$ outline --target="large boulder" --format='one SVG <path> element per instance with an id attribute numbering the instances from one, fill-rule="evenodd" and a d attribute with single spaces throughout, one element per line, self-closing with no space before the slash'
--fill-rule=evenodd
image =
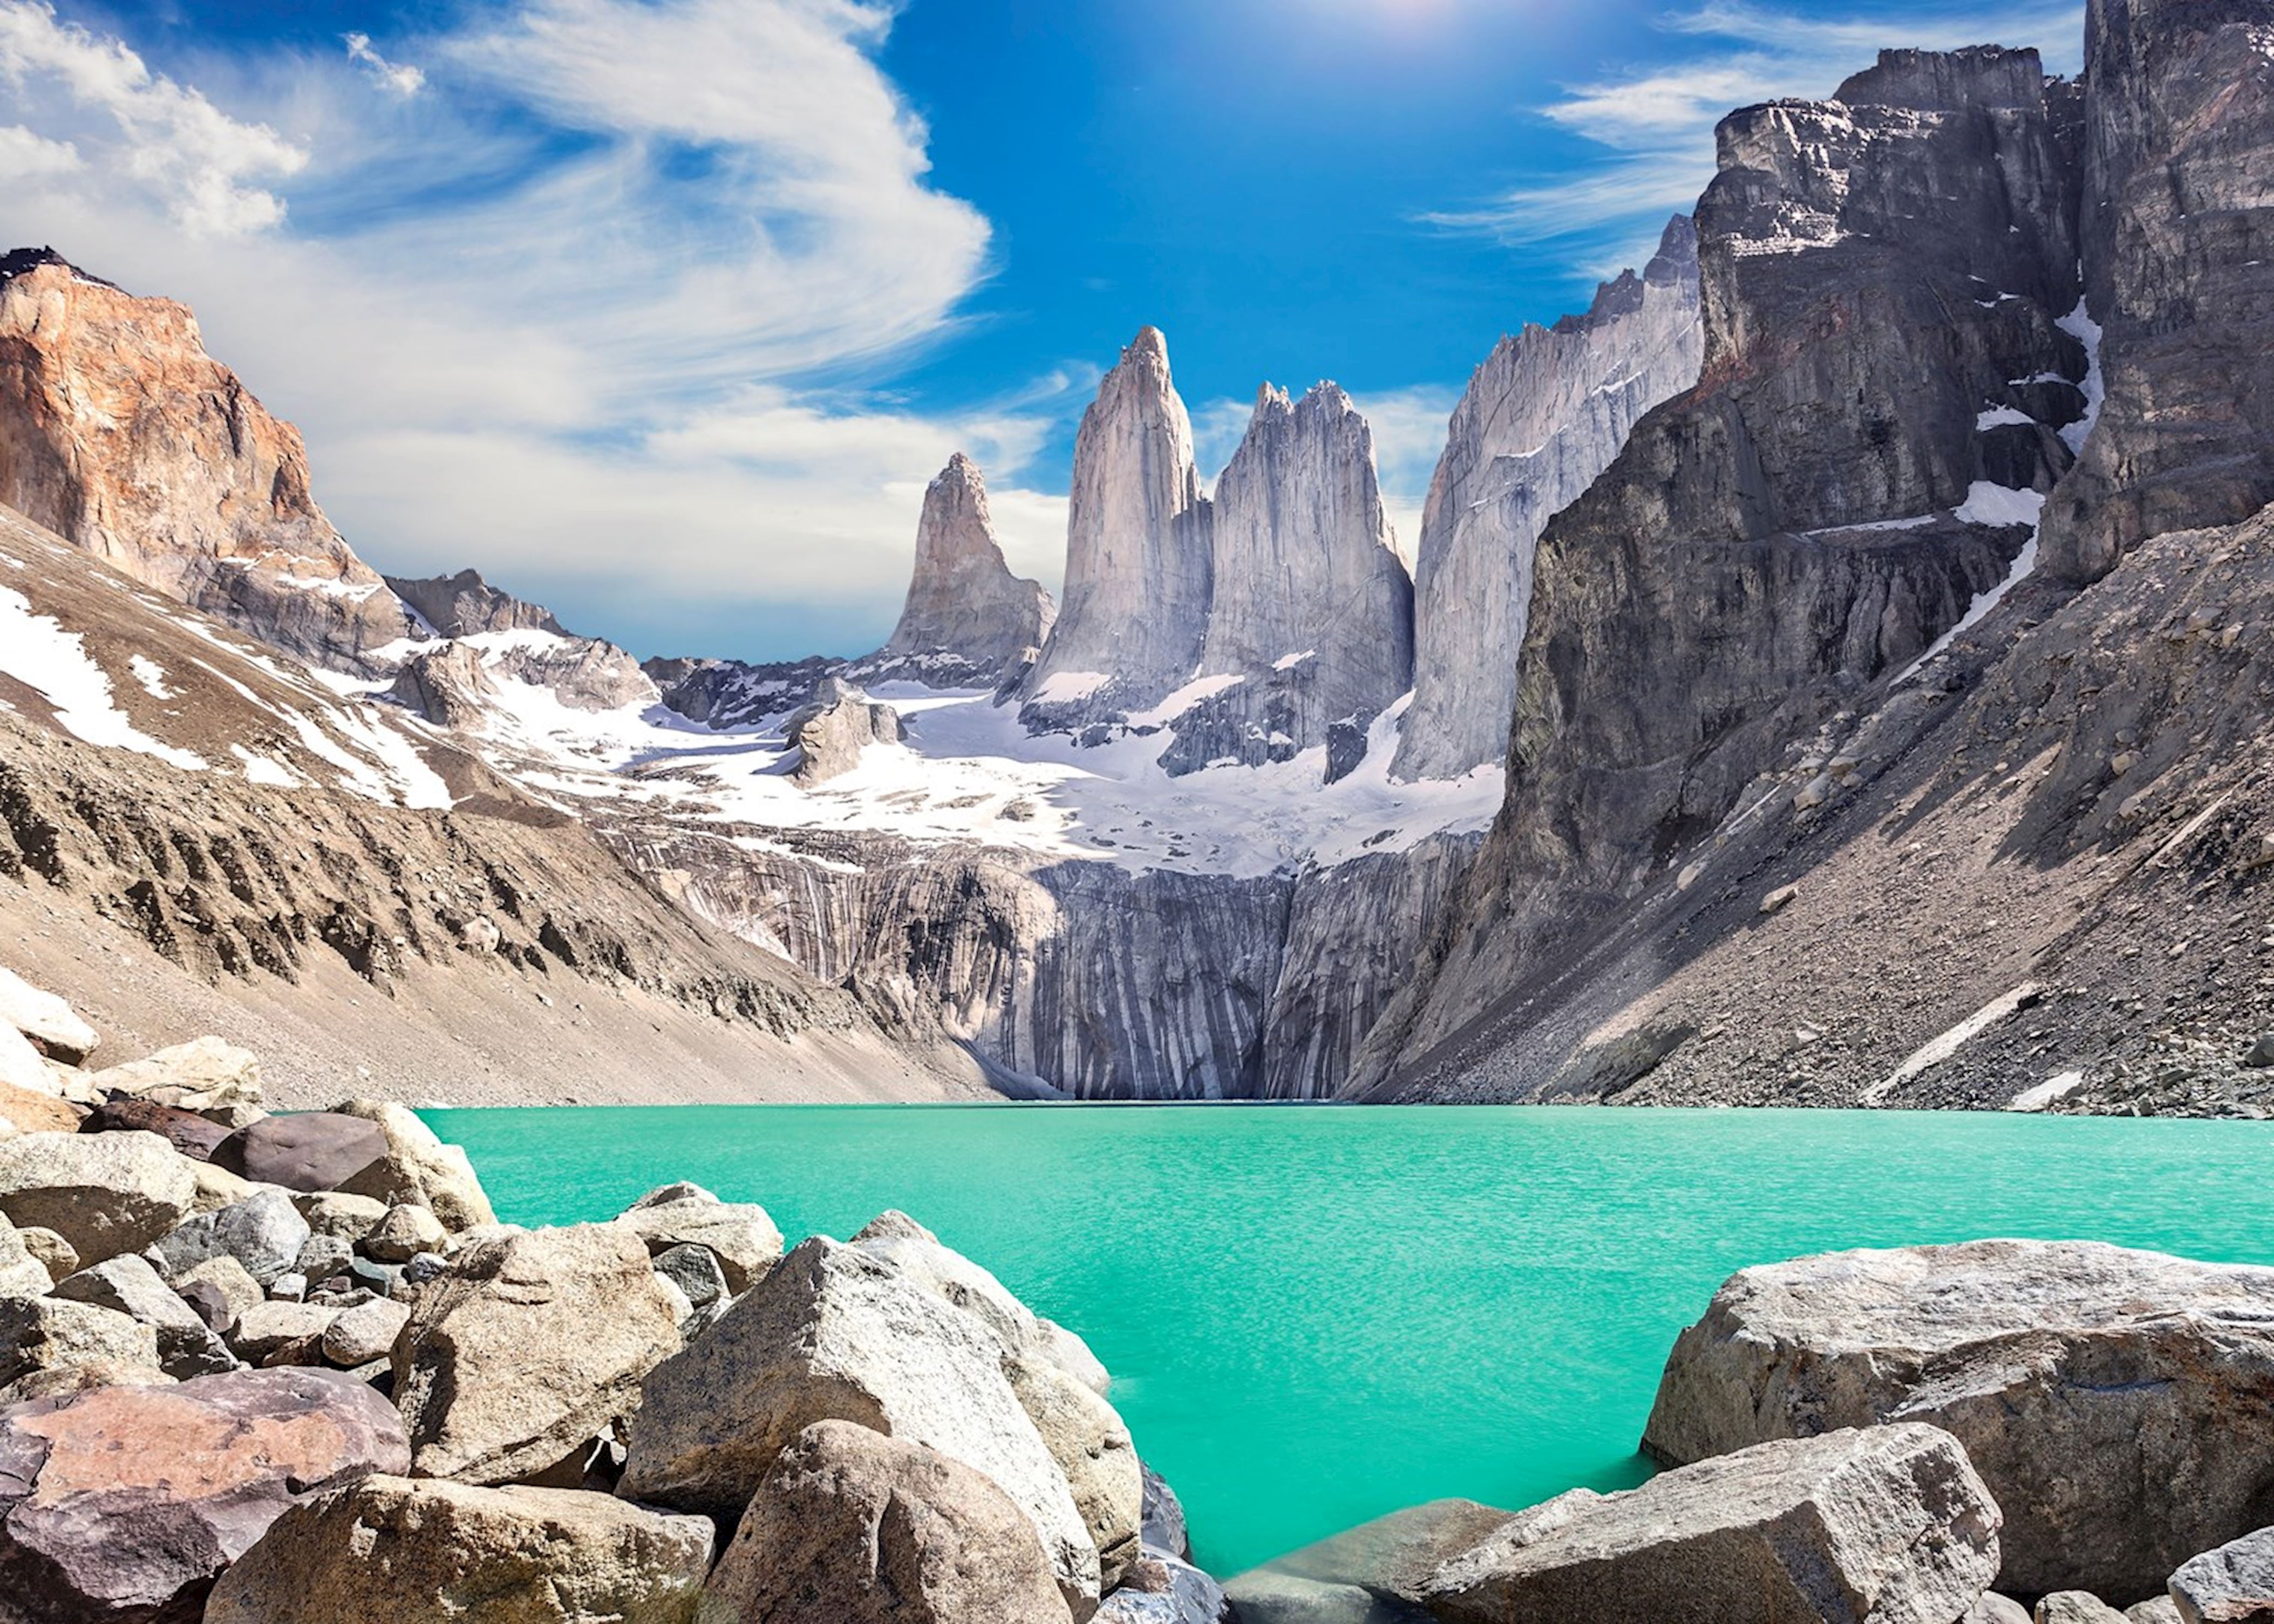
<path id="1" fill-rule="evenodd" d="M 152 1262 L 170 1280 L 214 1258 L 233 1257 L 253 1278 L 266 1287 L 293 1269 L 312 1233 L 285 1190 L 273 1187 L 256 1190 L 245 1200 L 214 1212 L 196 1214 L 154 1244 L 148 1251 Z"/>
<path id="2" fill-rule="evenodd" d="M 13 1385 L 37 1372 L 114 1364 L 158 1369 L 160 1363 L 155 1329 L 111 1308 L 46 1296 L 0 1297 L 0 1388 Z"/>
<path id="3" fill-rule="evenodd" d="M 394 1395 L 409 1427 L 417 1473 L 486 1485 L 524 1481 L 568 1469 L 641 1406 L 642 1379 L 681 1348 L 677 1306 L 651 1268 L 638 1237 L 614 1225 L 600 1224 L 504 1234 L 465 1250 L 419 1297 L 393 1352 Z"/>
<path id="4" fill-rule="evenodd" d="M 1515 1516 L 1472 1549 L 1442 1563 L 1416 1598 L 1449 1624 L 1541 1624 L 1577 1618 L 1651 1620 L 1652 1624 L 1951 1624 L 1982 1596 L 1999 1568 L 1999 1508 L 1954 1439 L 1933 1426 L 1902 1425 L 1766 1444 L 1664 1474 L 1635 1491 L 1606 1496 L 1577 1490 Z"/>
<path id="5" fill-rule="evenodd" d="M 362 1239 L 361 1249 L 366 1255 L 382 1263 L 406 1264 L 419 1253 L 440 1252 L 447 1237 L 440 1219 L 425 1206 L 399 1205 L 389 1208 L 380 1222 Z"/>
<path id="6" fill-rule="evenodd" d="M 54 1286 L 55 1297 L 111 1309 L 154 1329 L 161 1370 L 178 1380 L 186 1380 L 235 1369 L 237 1363 L 221 1340 L 185 1300 L 177 1295 L 143 1258 L 129 1254 L 109 1259 L 66 1277 Z"/>
<path id="7" fill-rule="evenodd" d="M 335 1112 L 312 1112 L 262 1118 L 237 1130 L 215 1148 L 209 1159 L 215 1166 L 255 1182 L 304 1192 L 337 1190 L 366 1173 L 388 1155 L 387 1137 L 377 1124 L 364 1118 Z"/>
<path id="8" fill-rule="evenodd" d="M 265 1366 L 314 1365 L 322 1362 L 321 1347 L 342 1310 L 298 1301 L 280 1299 L 261 1301 L 242 1311 L 228 1334 L 229 1345 L 247 1363 Z"/>
<path id="9" fill-rule="evenodd" d="M 357 1099 L 334 1108 L 339 1114 L 368 1121 L 380 1129 L 387 1145 L 380 1161 L 335 1187 L 348 1192 L 373 1197 L 391 1206 L 410 1204 L 429 1207 L 448 1230 L 456 1231 L 496 1222 L 495 1214 L 463 1148 L 443 1143 L 411 1109 L 395 1102 Z"/>
<path id="10" fill-rule="evenodd" d="M 1230 1613 L 1224 1590 L 1208 1575 L 1177 1558 L 1148 1552 L 1130 1568 L 1120 1589 L 1105 1598 L 1092 1624 L 1224 1624 L 1234 1619 L 1238 1624 L 1250 1624 L 1250 1620 Z"/>
<path id="11" fill-rule="evenodd" d="M 192 1165 L 154 1134 L 131 1132 L 97 1135 L 34 1132 L 0 1141 L 0 1210 L 19 1227 L 41 1226 L 61 1234 L 86 1265 L 144 1248 L 178 1224 L 190 1209 L 197 1189 Z"/>
<path id="12" fill-rule="evenodd" d="M 204 1116 L 231 1127 L 240 1127 L 258 1115 L 263 1101 L 259 1061 L 253 1054 L 215 1036 L 205 1036 L 155 1052 L 143 1059 L 97 1071 L 90 1080 L 100 1094 L 118 1093 Z"/>
<path id="13" fill-rule="evenodd" d="M 801 1430 L 761 1481 L 708 1584 L 701 1616 L 706 1624 L 764 1620 L 769 1624 L 1068 1624 L 1073 1616 L 1028 1515 L 986 1475 L 932 1448 L 844 1421 L 823 1420 Z"/>
<path id="14" fill-rule="evenodd" d="M 0 1618 L 37 1620 L 42 1624 L 167 1624 L 193 1619 L 215 1574 L 245 1553 L 294 1500 L 375 1470 L 403 1471 L 408 1457 L 400 1419 L 369 1387 L 328 1372 L 275 1371 L 235 1372 L 157 1388 L 109 1387 L 0 1410 Z M 11 1613 L 10 1599 L 29 1598 L 29 1607 Z"/>
<path id="15" fill-rule="evenodd" d="M 371 1476 L 293 1507 L 223 1575 L 205 1608 L 204 1624 L 690 1624 L 709 1565 L 715 1533 L 706 1519 L 649 1512 L 604 1494 L 529 1487 L 491 1488 L 392 1476 Z"/>
<path id="16" fill-rule="evenodd" d="M 932 1232 L 904 1214 L 888 1210 L 855 1236 L 852 1244 L 894 1264 L 910 1282 L 976 1318 L 997 1336 L 1008 1354 L 1047 1360 L 1101 1395 L 1108 1393 L 1111 1378 L 1079 1336 L 1035 1314 L 989 1271 L 941 1243 Z"/>
<path id="17" fill-rule="evenodd" d="M 1101 1594 L 1116 1589 L 1139 1554 L 1143 1504 L 1142 1470 L 1128 1429 L 1111 1404 L 1056 1365 L 1042 1359 L 1013 1357 L 1005 1359 L 1003 1369 L 1019 1402 L 1062 1471 L 1098 1555 Z"/>
<path id="18" fill-rule="evenodd" d="M 2180 1566 L 2168 1581 L 2168 1594 L 2185 1624 L 2274 1624 L 2274 1527 L 2258 1530 L 2193 1558 Z"/>
<path id="19" fill-rule="evenodd" d="M 2012 1596 L 2084 1590 L 2121 1607 L 2157 1594 L 2179 1563 L 2257 1527 L 2274 1473 L 2274 1269 L 2206 1264 L 2095 1244 L 1991 1241 L 1954 1246 L 1840 1253 L 1744 1270 L 1720 1289 L 1703 1319 L 1681 1335 L 1668 1364 L 1643 1442 L 1662 1462 L 1681 1465 L 1763 1441 L 1892 1421 L 1927 1421 L 1957 1436 L 2006 1516 L 2006 1566 L 1996 1589 Z"/>
<path id="20" fill-rule="evenodd" d="M 1098 1556 L 1065 1477 L 1003 1373 L 1001 1344 L 975 1320 L 909 1282 L 895 1266 L 862 1249 L 816 1236 L 794 1250 L 706 1334 L 649 1376 L 620 1488 L 627 1496 L 730 1520 L 740 1515 L 779 1455 L 817 1420 L 842 1419 L 930 1448 L 986 1474 L 1028 1513 L 1063 1592 L 1083 1617 L 1098 1598 Z"/>
<path id="21" fill-rule="evenodd" d="M 296 1193 L 293 1203 L 315 1235 L 336 1237 L 353 1244 L 371 1232 L 391 1209 L 388 1205 L 372 1198 L 336 1192 Z"/>
<path id="22" fill-rule="evenodd" d="M 54 1080 L 46 1060 L 33 1042 L 9 1025 L 0 1024 L 0 1085 L 19 1093 L 52 1093 Z"/>
<path id="23" fill-rule="evenodd" d="M 57 1094 L 43 1090 L 21 1086 L 0 1080 L 0 1121 L 5 1121 L 17 1133 L 76 1132 L 82 1119 L 79 1110 Z"/>
<path id="24" fill-rule="evenodd" d="M 739 1296 L 781 1257 L 784 1238 L 764 1208 L 752 1203 L 726 1203 L 698 1184 L 681 1182 L 652 1191 L 629 1207 L 617 1220 L 641 1235 L 651 1256 L 659 1257 L 681 1245 L 699 1245 L 712 1253 L 724 1276 L 727 1293 Z"/>
<path id="25" fill-rule="evenodd" d="M 97 1034 L 62 997 L 34 986 L 12 972 L 0 966 L 0 1024 L 31 1040 L 49 1058 L 72 1065 L 82 1064 L 98 1044 Z"/>
<path id="26" fill-rule="evenodd" d="M 80 1132 L 142 1132 L 154 1133 L 165 1139 L 178 1154 L 200 1162 L 208 1161 L 213 1151 L 228 1136 L 230 1130 L 193 1113 L 129 1096 L 121 1096 L 94 1106 L 76 1126 Z"/>
<path id="27" fill-rule="evenodd" d="M 17 1227 L 4 1214 L 0 1213 L 0 1298 L 36 1297 L 48 1293 L 53 1281 L 43 1262 L 28 1249 Z"/>
<path id="28" fill-rule="evenodd" d="M 396 1340 L 410 1315 L 408 1305 L 388 1298 L 377 1297 L 342 1310 L 324 1332 L 320 1344 L 323 1357 L 329 1363 L 344 1369 L 353 1369 L 390 1356 Z"/>

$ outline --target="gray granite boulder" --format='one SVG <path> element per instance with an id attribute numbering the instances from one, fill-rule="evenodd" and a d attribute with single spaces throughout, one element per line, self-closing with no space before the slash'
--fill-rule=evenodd
<path id="1" fill-rule="evenodd" d="M 94 1134 L 31 1132 L 0 1140 L 0 1210 L 19 1227 L 42 1226 L 61 1235 L 86 1265 L 144 1248 L 181 1222 L 190 1210 L 197 1191 L 192 1165 L 156 1135 L 137 1132 Z"/>
<path id="2" fill-rule="evenodd" d="M 0 1023 L 34 1041 L 47 1057 L 70 1065 L 82 1065 L 99 1042 L 96 1033 L 62 997 L 31 984 L 10 970 L 0 968 Z"/>
<path id="3" fill-rule="evenodd" d="M 1769 1443 L 1664 1474 L 1636 1491 L 1607 1496 L 1577 1490 L 1512 1517 L 1473 1547 L 1440 1565 L 1417 1598 L 1447 1624 L 1542 1624 L 1577 1617 L 1648 1620 L 1653 1624 L 1951 1624 L 1982 1596 L 1999 1566 L 1999 1509 L 1954 1439 L 1934 1426 L 1902 1425 Z"/>
<path id="4" fill-rule="evenodd" d="M 783 1253 L 783 1237 L 764 1208 L 753 1203 L 727 1203 L 697 1184 L 681 1182 L 649 1192 L 616 1220 L 640 1235 L 651 1255 L 659 1258 L 681 1245 L 701 1245 L 717 1259 L 729 1294 L 739 1295 L 772 1267 Z"/>
<path id="5" fill-rule="evenodd" d="M 2006 1516 L 2001 1592 L 2031 1596 L 2081 1589 L 2121 1606 L 2157 1594 L 2180 1563 L 2257 1526 L 2264 1485 L 2274 1479 L 2274 1269 L 2205 1264 L 2093 1244 L 1992 1241 L 1955 1246 L 1839 1253 L 1744 1270 L 1727 1282 L 1672 1351 L 1645 1435 L 1645 1449 L 1670 1465 L 1698 1461 L 1761 1441 L 1893 1421 L 1927 1421 L 1957 1436 Z"/>
<path id="6" fill-rule="evenodd" d="M 391 1101 L 357 1099 L 340 1104 L 335 1111 L 351 1118 L 366 1120 L 380 1131 L 386 1148 L 377 1161 L 332 1187 L 346 1192 L 371 1197 L 392 1206 L 408 1204 L 424 1207 L 433 1212 L 446 1229 L 453 1232 L 496 1222 L 494 1212 L 463 1148 L 444 1143 L 410 1109 Z"/>
<path id="7" fill-rule="evenodd" d="M 1141 1469 L 1127 1427 L 1108 1402 L 1046 1360 L 1015 1357 L 1005 1358 L 1002 1368 L 1020 1405 L 1065 1476 L 1075 1506 L 1097 1551 L 1101 1594 L 1115 1589 L 1139 1555 L 1143 1499 Z"/>
<path id="8" fill-rule="evenodd" d="M 2089 1592 L 2070 1590 L 2053 1592 L 2039 1598 L 2032 1614 L 2032 1624 L 2126 1624 L 2126 1614 L 2110 1606 Z"/>
<path id="9" fill-rule="evenodd" d="M 4 1214 L 0 1214 L 0 1297 L 40 1296 L 48 1293 L 53 1282 L 45 1264 L 30 1251 L 17 1227 Z"/>
<path id="10" fill-rule="evenodd" d="M 365 1254 L 380 1262 L 403 1264 L 422 1252 L 439 1251 L 447 1236 L 440 1219 L 429 1209 L 422 1206 L 399 1205 L 390 1208 L 382 1218 L 362 1239 L 359 1244 Z"/>
<path id="11" fill-rule="evenodd" d="M 245 1199 L 229 1207 L 192 1216 L 148 1247 L 148 1258 L 169 1280 L 181 1275 L 202 1263 L 224 1256 L 235 1259 L 252 1278 L 266 1287 L 293 1270 L 312 1234 L 284 1189 L 271 1187 L 256 1190 Z"/>
<path id="12" fill-rule="evenodd" d="M 156 1335 L 160 1368 L 179 1380 L 235 1370 L 237 1361 L 200 1316 L 139 1256 L 122 1255 L 67 1277 L 54 1287 L 56 1297 L 111 1309 L 153 1328 Z"/>
<path id="13" fill-rule="evenodd" d="M 936 1235 L 903 1213 L 888 1210 L 855 1234 L 851 1244 L 893 1264 L 911 1282 L 975 1318 L 998 1339 L 1008 1355 L 1047 1359 L 1101 1395 L 1108 1392 L 1111 1378 L 1079 1336 L 1035 1314 L 989 1271 L 941 1243 Z"/>
<path id="14" fill-rule="evenodd" d="M 2168 1594 L 2184 1624 L 2274 1624 L 2274 1528 L 2260 1529 L 2181 1563 L 2168 1582 Z"/>
<path id="15" fill-rule="evenodd" d="M 207 1606 L 203 1624 L 690 1624 L 710 1562 L 715 1532 L 704 1518 L 655 1514 L 601 1493 L 516 1486 L 498 1489 L 377 1474 L 305 1501 L 284 1513 L 221 1580 Z"/>
<path id="16" fill-rule="evenodd" d="M 342 1310 L 324 1332 L 320 1347 L 326 1362 L 343 1369 L 353 1369 L 389 1356 L 401 1332 L 410 1318 L 409 1305 L 385 1298 L 375 1298 Z"/>
<path id="17" fill-rule="evenodd" d="M 123 1094 L 156 1104 L 189 1111 L 235 1127 L 257 1116 L 263 1100 L 258 1058 L 249 1051 L 214 1036 L 205 1036 L 153 1053 L 145 1058 L 96 1072 L 90 1082 L 100 1094 Z"/>
<path id="18" fill-rule="evenodd" d="M 26 1297 L 0 1297 L 0 1388 L 11 1386 L 38 1372 L 112 1364 L 144 1367 L 156 1372 L 160 1364 L 155 1329 L 111 1308 L 46 1296 Z"/>
<path id="19" fill-rule="evenodd" d="M 764 1620 L 769 1624 L 1067 1624 L 1072 1616 L 1028 1516 L 986 1475 L 932 1448 L 843 1421 L 823 1420 L 802 1430 L 762 1479 L 706 1589 L 702 1617 L 707 1620 Z"/>

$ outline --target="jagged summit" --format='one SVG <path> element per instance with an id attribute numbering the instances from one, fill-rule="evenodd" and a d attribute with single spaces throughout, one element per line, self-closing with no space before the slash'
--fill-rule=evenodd
<path id="1" fill-rule="evenodd" d="M 478 570 L 467 568 L 452 575 L 422 578 L 385 577 L 388 586 L 441 637 L 452 638 L 511 630 L 538 630 L 562 636 L 572 635 L 546 607 L 517 598 L 488 583 Z"/>
<path id="2" fill-rule="evenodd" d="M 912 578 L 900 620 L 877 661 L 899 660 L 916 680 L 929 680 L 928 670 L 947 686 L 991 686 L 1035 658 L 1057 618 L 1056 604 L 1038 583 L 1014 575 L 1006 561 L 992 523 L 983 472 L 972 459 L 959 450 L 928 488 L 919 524 Z"/>
<path id="3" fill-rule="evenodd" d="M 87 272 L 71 262 L 52 246 L 34 247 L 25 246 L 0 254 L 0 284 L 43 267 L 59 267 L 79 280 L 114 289 L 117 284 Z"/>

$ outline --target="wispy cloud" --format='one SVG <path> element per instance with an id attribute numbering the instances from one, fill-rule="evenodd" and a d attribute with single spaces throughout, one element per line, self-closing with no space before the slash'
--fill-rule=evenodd
<path id="1" fill-rule="evenodd" d="M 365 67 L 377 84 L 400 96 L 416 95 L 425 86 L 425 71 L 417 66 L 391 62 L 375 49 L 368 34 L 351 32 L 343 36 L 349 57 Z"/>
<path id="2" fill-rule="evenodd" d="M 1714 174 L 1714 126 L 1733 109 L 1781 97 L 1824 97 L 1887 46 L 1940 49 L 1991 42 L 2039 48 L 2052 71 L 2073 71 L 2081 54 L 2083 6 L 2075 0 L 2016 0 L 1986 19 L 1979 9 L 1939 4 L 1902 9 L 1812 6 L 1805 10 L 1741 0 L 1714 0 L 1709 4 L 1662 16 L 1659 26 L 1675 45 L 1673 57 L 1574 86 L 1535 115 L 1600 149 L 1598 160 L 1554 181 L 1517 187 L 1477 203 L 1433 212 L 1424 218 L 1445 229 L 1487 233 L 1512 244 L 1562 243 L 1592 272 L 1607 272 L 1643 251 L 1668 214 L 1689 208 Z"/>

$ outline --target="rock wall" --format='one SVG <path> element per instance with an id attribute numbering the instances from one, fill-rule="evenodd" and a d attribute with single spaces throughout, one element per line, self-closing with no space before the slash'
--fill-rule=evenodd
<path id="1" fill-rule="evenodd" d="M 423 578 L 386 577 L 388 586 L 439 635 L 445 638 L 520 630 L 538 630 L 564 636 L 570 635 L 547 608 L 519 599 L 488 583 L 478 571 L 468 568 L 451 575 Z"/>
<path id="2" fill-rule="evenodd" d="M 1463 1030 L 1505 991 L 1617 913 L 1672 853 L 1716 828 L 1750 784 L 1864 686 L 1914 661 L 1999 581 L 2033 537 L 2007 502 L 1977 500 L 1992 469 L 2044 492 L 2067 468 L 2067 448 L 2021 392 L 2048 374 L 2074 385 L 2087 376 L 2084 348 L 2057 323 L 2077 302 L 2075 100 L 2047 89 L 2034 53 L 1984 49 L 1943 55 L 1891 51 L 1828 103 L 1779 102 L 1736 113 L 1720 127 L 1720 171 L 1698 209 L 1706 351 L 1699 387 L 1645 417 L 1609 471 L 1542 533 L 1511 743 L 1509 799 L 1463 898 L 1359 1062 L 1360 1079 L 1384 1077 Z M 2026 457 L 2003 434 L 2006 412 L 2024 418 Z"/>
<path id="3" fill-rule="evenodd" d="M 1668 224 L 1657 253 L 1639 277 L 1630 272 L 1600 288 L 1589 312 L 1504 338 L 1477 372 L 1455 413 L 1424 512 L 1417 576 L 1415 700 L 1404 720 L 1394 771 L 1402 778 L 1449 778 L 1503 759 L 1516 700 L 1517 655 L 1526 628 L 1538 533 L 1549 519 L 1578 496 L 1611 463 L 1642 414 L 1696 382 L 1702 351 L 1696 230 L 1686 216 Z"/>
<path id="4" fill-rule="evenodd" d="M 1012 575 L 992 525 L 982 470 L 968 457 L 958 452 L 928 488 L 919 525 L 914 572 L 901 616 L 875 664 L 905 671 L 913 680 L 937 681 L 942 673 L 953 673 L 953 686 L 992 686 L 1034 659 L 1058 617 L 1055 603 L 1037 583 Z"/>
<path id="5" fill-rule="evenodd" d="M 370 673 L 381 669 L 373 652 L 410 634 L 410 620 L 380 577 L 358 560 L 315 504 L 298 432 L 269 415 L 229 370 L 207 356 L 192 312 L 170 300 L 136 297 L 71 267 L 50 251 L 18 251 L 0 259 L 0 501 L 140 581 L 291 652 L 338 669 Z"/>

